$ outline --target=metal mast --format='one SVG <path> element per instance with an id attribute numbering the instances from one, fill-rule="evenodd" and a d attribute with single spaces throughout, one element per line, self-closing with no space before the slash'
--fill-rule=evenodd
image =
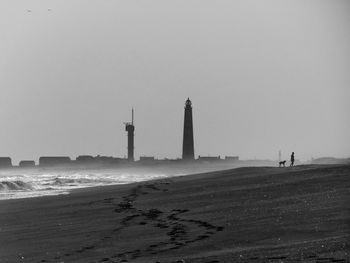
<path id="1" fill-rule="evenodd" d="M 129 122 L 125 123 L 125 130 L 127 131 L 128 141 L 128 160 L 130 161 L 134 161 L 134 129 L 135 131 L 134 122 L 134 110 L 132 107 L 132 119 L 131 123 Z"/>

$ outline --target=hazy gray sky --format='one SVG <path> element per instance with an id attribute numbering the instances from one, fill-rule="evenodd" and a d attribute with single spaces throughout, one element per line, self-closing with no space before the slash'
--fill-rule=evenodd
<path id="1" fill-rule="evenodd" d="M 327 156 L 350 157 L 350 149 L 350 1 L 318 0 L 276 0 L 208 1 L 202 0 L 150 1 L 74 0 L 66 1 L 0 0 L 0 156 L 12 156 L 16 163 L 19 159 L 37 159 L 42 155 L 69 155 L 73 157 L 82 154 L 124 156 L 126 152 L 126 133 L 122 122 L 130 120 L 131 107 L 135 107 L 135 154 L 162 157 L 181 157 L 184 102 L 189 96 L 193 103 L 195 143 L 195 155 L 238 155 L 242 158 L 277 158 L 280 148 L 285 159 L 295 150 L 297 159 L 307 160 L 313 157 Z"/>

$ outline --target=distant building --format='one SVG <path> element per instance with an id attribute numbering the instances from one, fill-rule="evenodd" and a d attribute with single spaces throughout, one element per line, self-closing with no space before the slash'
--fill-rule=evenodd
<path id="1" fill-rule="evenodd" d="M 349 164 L 350 162 L 350 158 L 344 158 L 326 157 L 322 157 L 320 158 L 312 159 L 311 163 L 314 164 Z M 300 161 L 296 160 L 296 163 L 300 163 Z"/>
<path id="2" fill-rule="evenodd" d="M 71 160 L 70 157 L 60 156 L 53 157 L 49 156 L 51 157 L 40 157 L 39 160 L 39 165 L 42 166 L 49 166 L 66 165 L 71 164 Z"/>
<path id="3" fill-rule="evenodd" d="M 95 158 L 93 156 L 87 155 L 81 155 L 77 157 L 76 160 L 77 163 L 90 163 L 94 162 Z"/>
<path id="4" fill-rule="evenodd" d="M 21 162 L 20 160 L 19 166 L 24 168 L 25 167 L 35 167 L 35 161 L 31 160 L 22 160 Z"/>
<path id="5" fill-rule="evenodd" d="M 237 156 L 225 156 L 225 160 L 228 161 L 238 161 L 239 159 L 239 157 Z"/>
<path id="6" fill-rule="evenodd" d="M 0 157 L 0 168 L 5 168 L 12 167 L 12 162 L 10 157 Z"/>
<path id="7" fill-rule="evenodd" d="M 155 162 L 155 158 L 152 156 L 140 156 L 140 162 L 143 163 L 150 163 Z"/>
<path id="8" fill-rule="evenodd" d="M 193 130 L 192 109 L 192 104 L 189 98 L 188 98 L 185 104 L 184 120 L 183 141 L 183 146 L 182 159 L 185 160 L 194 160 L 194 145 Z"/>
<path id="9" fill-rule="evenodd" d="M 208 162 L 219 161 L 221 160 L 220 156 L 199 156 L 198 159 L 200 161 L 204 161 Z"/>
<path id="10" fill-rule="evenodd" d="M 73 163 L 79 165 L 114 165 L 122 163 L 127 161 L 126 159 L 118 158 L 110 156 L 103 156 L 99 155 L 95 156 L 85 155 L 81 155 L 77 157 Z"/>
<path id="11" fill-rule="evenodd" d="M 95 159 L 96 163 L 101 164 L 107 164 L 111 165 L 113 164 L 117 164 L 121 162 L 125 161 L 125 159 L 117 158 L 109 156 L 103 156 L 97 155 L 99 156 L 94 157 L 94 161 Z"/>

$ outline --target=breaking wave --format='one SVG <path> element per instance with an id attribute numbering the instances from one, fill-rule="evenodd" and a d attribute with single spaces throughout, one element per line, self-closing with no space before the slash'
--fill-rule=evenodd
<path id="1" fill-rule="evenodd" d="M 62 178 L 56 177 L 58 178 L 54 178 L 53 182 L 50 184 L 53 186 L 77 186 L 81 185 L 98 184 L 105 184 L 112 183 L 112 181 L 110 180 L 95 179 L 81 178 Z"/>
<path id="2" fill-rule="evenodd" d="M 7 171 L 0 171 L 0 200 L 41 196 L 50 195 L 66 194 L 75 189 L 109 185 L 123 184 L 144 181 L 152 179 L 168 177 L 169 176 L 161 171 L 155 172 L 145 172 L 135 169 L 130 171 L 128 170 L 107 169 L 103 170 L 86 170 L 82 171 L 78 170 L 73 170 L 69 171 L 65 170 L 55 170 L 51 171 L 36 169 L 38 170 L 29 170 L 25 172 L 22 169 L 19 174 L 17 170 Z"/>
<path id="3" fill-rule="evenodd" d="M 29 190 L 33 190 L 33 188 L 31 185 L 31 184 L 21 181 L 17 180 L 19 181 L 1 181 L 0 184 L 0 191 L 18 191 Z"/>

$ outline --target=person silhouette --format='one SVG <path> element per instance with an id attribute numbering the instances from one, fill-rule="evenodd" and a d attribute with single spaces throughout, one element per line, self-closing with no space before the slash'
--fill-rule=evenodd
<path id="1" fill-rule="evenodd" d="M 294 156 L 294 152 L 292 152 L 291 157 L 291 162 L 290 166 L 294 166 L 294 160 L 295 160 Z"/>

